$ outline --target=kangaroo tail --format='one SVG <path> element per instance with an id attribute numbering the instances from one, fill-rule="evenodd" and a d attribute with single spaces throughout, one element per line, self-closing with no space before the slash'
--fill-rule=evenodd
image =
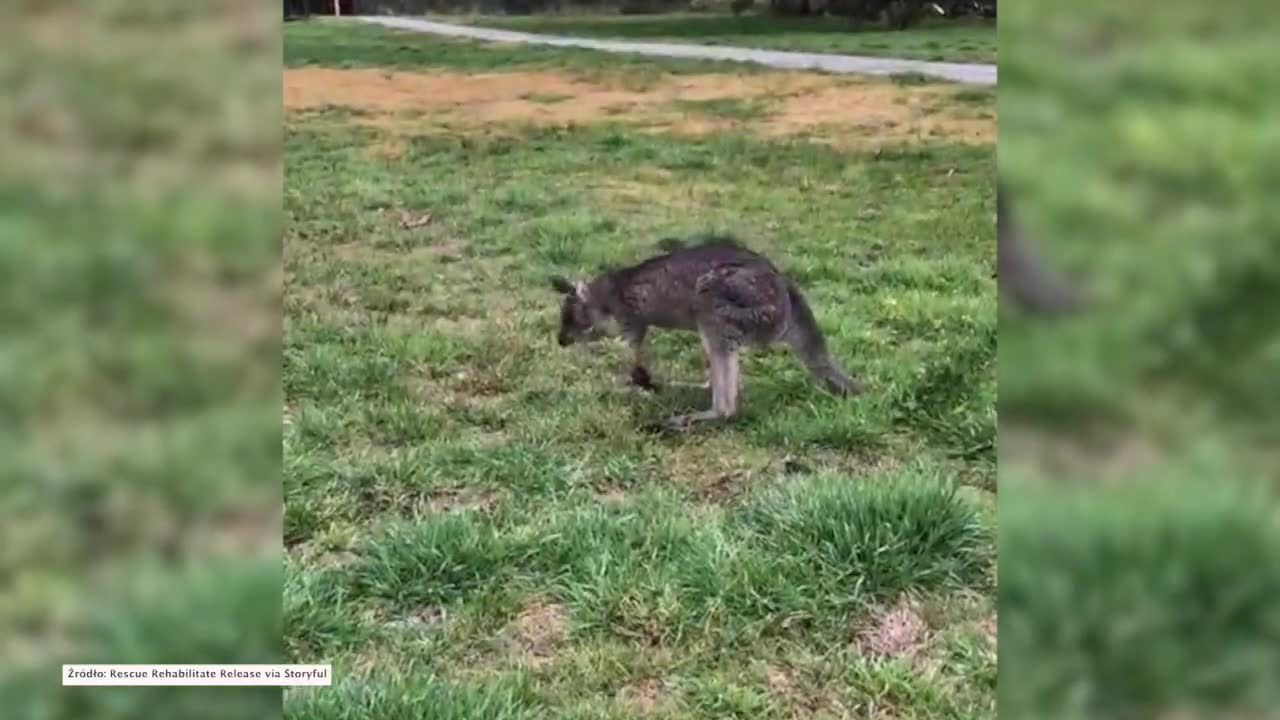
<path id="1" fill-rule="evenodd" d="M 1084 305 L 1083 296 L 1068 285 L 1062 278 L 1048 270 L 1038 258 L 1033 255 L 1022 234 L 1009 212 L 1008 201 L 998 189 L 997 194 L 998 232 L 997 262 L 998 286 L 1001 293 L 1024 309 L 1037 314 L 1049 316 L 1071 313 Z"/>
<path id="2" fill-rule="evenodd" d="M 785 339 L 813 377 L 834 393 L 840 395 L 860 394 L 864 389 L 862 384 L 845 373 L 827 349 L 824 337 L 813 313 L 802 292 L 792 282 L 786 281 L 791 308 L 791 324 Z"/>

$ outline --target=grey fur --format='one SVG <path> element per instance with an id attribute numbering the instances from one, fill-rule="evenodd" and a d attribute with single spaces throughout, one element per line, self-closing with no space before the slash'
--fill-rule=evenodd
<path id="1" fill-rule="evenodd" d="M 814 378 L 830 391 L 844 396 L 864 392 L 860 383 L 847 375 L 830 354 L 816 319 L 802 292 L 765 257 L 748 249 L 730 237 L 712 236 L 690 245 L 667 239 L 660 244 L 670 251 L 630 267 L 605 272 L 589 282 L 571 283 L 563 279 L 553 279 L 553 287 L 564 295 L 558 341 L 563 346 L 618 334 L 633 348 L 632 382 L 650 390 L 657 389 L 648 368 L 645 346 L 648 330 L 653 327 L 698 332 L 706 355 L 712 393 L 712 407 L 707 411 L 671 418 L 669 424 L 684 428 L 698 421 L 731 417 L 736 413 L 741 382 L 738 355 L 747 346 L 763 347 L 779 342 L 788 344 Z"/>
<path id="2" fill-rule="evenodd" d="M 1080 293 L 1047 268 L 1032 252 L 1010 212 L 1008 194 L 1003 187 L 997 186 L 997 219 L 998 225 L 997 270 L 999 290 L 1004 296 L 1025 310 L 1042 316 L 1054 316 L 1072 313 L 1084 306 L 1084 299 Z"/>

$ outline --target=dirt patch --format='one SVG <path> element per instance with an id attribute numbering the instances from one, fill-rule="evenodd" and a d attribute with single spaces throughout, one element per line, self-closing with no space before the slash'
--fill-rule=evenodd
<path id="1" fill-rule="evenodd" d="M 489 512 L 497 507 L 499 500 L 497 494 L 471 489 L 450 489 L 437 490 L 431 493 L 428 499 L 428 506 L 432 511 L 442 513 L 470 511 Z"/>
<path id="2" fill-rule="evenodd" d="M 597 497 L 602 504 L 611 505 L 618 505 L 622 504 L 626 501 L 627 497 L 626 493 L 623 489 L 615 487 L 608 487 L 598 492 Z"/>
<path id="3" fill-rule="evenodd" d="M 204 553 L 220 557 L 251 555 L 260 552 L 274 552 L 280 548 L 283 534 L 283 515 L 278 512 L 265 512 L 242 510 L 223 514 L 205 527 L 198 527 L 187 539 L 188 551 L 195 553 Z"/>
<path id="4" fill-rule="evenodd" d="M 507 396 L 500 394 L 477 394 L 469 383 L 470 375 L 460 379 L 455 376 L 447 378 L 437 378 L 428 376 L 416 375 L 407 379 L 407 386 L 413 397 L 426 404 L 439 406 L 451 413 L 484 412 L 494 411 L 507 402 Z"/>
<path id="5" fill-rule="evenodd" d="M 352 552 L 347 550 L 330 550 L 322 553 L 315 558 L 315 564 L 321 567 L 328 568 L 338 568 L 350 566 L 358 560 L 359 556 Z"/>
<path id="6" fill-rule="evenodd" d="M 424 252 L 428 255 L 433 257 L 444 263 L 453 262 L 460 260 L 464 252 L 465 246 L 463 242 L 455 238 L 445 238 L 425 247 Z"/>
<path id="7" fill-rule="evenodd" d="M 494 325 L 486 318 L 464 315 L 460 315 L 453 317 L 433 317 L 429 323 L 432 328 L 444 334 L 465 337 L 478 338 Z M 465 385 L 472 380 L 472 374 L 462 371 L 454 375 L 454 379 L 457 383 Z M 416 326 L 420 327 L 423 323 L 419 321 Z"/>
<path id="8" fill-rule="evenodd" d="M 395 136 L 508 124 L 558 126 L 619 122 L 676 134 L 697 135 L 737 128 L 775 137 L 809 134 L 843 147 L 873 147 L 923 139 L 986 144 L 995 142 L 996 116 L 980 117 L 971 105 L 955 102 L 948 85 L 903 86 L 887 83 L 853 83 L 814 73 L 712 74 L 662 78 L 642 88 L 602 79 L 588 79 L 550 71 L 471 74 L 391 72 L 372 69 L 296 68 L 284 71 L 284 106 L 292 112 L 340 107 L 360 110 L 355 121 L 388 130 L 393 137 L 378 144 L 375 153 L 392 158 L 404 149 Z M 750 103 L 754 112 L 738 117 L 719 109 L 725 102 Z"/>
<path id="9" fill-rule="evenodd" d="M 1002 422 L 999 429 L 1002 470 L 1006 461 L 1010 468 L 1024 469 L 1039 477 L 1075 480 L 1087 478 L 1100 483 L 1122 481 L 1151 470 L 1162 462 L 1166 454 L 1154 440 L 1123 431 L 1099 431 L 1092 437 L 1053 432 L 1015 422 Z"/>
<path id="10" fill-rule="evenodd" d="M 903 601 L 879 615 L 855 633 L 855 644 L 863 655 L 878 658 L 900 658 L 915 659 L 920 657 L 927 644 L 929 629 L 912 601 Z"/>
<path id="11" fill-rule="evenodd" d="M 414 632 L 423 631 L 429 628 L 443 624 L 447 619 L 447 611 L 444 607 L 429 606 L 403 617 L 389 621 L 386 626 L 391 629 L 404 632 Z"/>
<path id="12" fill-rule="evenodd" d="M 788 454 L 770 464 L 770 472 L 782 477 L 798 477 L 812 474 L 823 469 L 833 469 L 858 478 L 873 478 L 893 472 L 899 468 L 900 462 L 891 456 L 844 452 L 819 449 L 799 455 Z"/>
<path id="13" fill-rule="evenodd" d="M 780 136 L 808 133 L 827 134 L 835 144 L 878 145 L 893 141 L 931 139 L 978 144 L 994 143 L 996 134 L 996 120 L 976 117 L 967 109 L 942 105 L 947 99 L 939 90 L 929 87 L 904 88 L 890 84 L 868 84 L 853 86 L 845 85 L 813 89 L 790 96 L 766 123 L 768 135 Z"/>
<path id="14" fill-rule="evenodd" d="M 698 442 L 665 448 L 660 464 L 667 476 L 674 485 L 683 489 L 691 496 L 706 500 L 716 497 L 729 497 L 735 493 L 734 489 L 745 490 L 758 478 L 765 474 L 770 461 L 766 453 L 727 436 L 707 436 Z M 699 406 L 703 401 L 699 400 L 694 403 Z M 658 376 L 661 383 L 664 377 Z"/>
<path id="15" fill-rule="evenodd" d="M 369 69 L 298 68 L 285 70 L 284 95 L 285 109 L 291 111 L 332 107 L 353 108 L 371 116 L 394 114 L 408 124 L 420 114 L 428 114 L 427 120 L 448 116 L 455 120 L 468 120 L 481 124 L 509 121 L 526 121 L 538 124 L 563 124 L 589 121 L 602 115 L 605 107 L 636 104 L 641 94 L 621 88 L 610 88 L 556 73 L 541 72 L 486 73 L 478 74 L 389 72 Z M 545 103 L 534 98 L 551 95 L 572 98 L 573 102 Z"/>
<path id="16" fill-rule="evenodd" d="M 993 648 L 997 646 L 998 636 L 998 618 L 993 614 L 975 623 L 975 628 L 978 635 Z"/>
<path id="17" fill-rule="evenodd" d="M 432 213 L 415 213 L 402 210 L 397 212 L 399 227 L 405 230 L 428 226 L 434 219 Z"/>
<path id="18" fill-rule="evenodd" d="M 698 486 L 697 493 L 699 499 L 715 504 L 727 504 L 732 502 L 745 492 L 749 479 L 746 475 L 733 473 L 717 475 L 708 479 Z"/>
<path id="19" fill-rule="evenodd" d="M 831 717 L 849 717 L 848 711 L 832 689 L 812 682 L 793 670 L 774 665 L 768 665 L 765 670 L 765 685 L 769 694 L 778 700 L 787 711 L 783 716 L 792 718 Z"/>
<path id="20" fill-rule="evenodd" d="M 561 605 L 536 603 L 528 607 L 503 630 L 503 641 L 513 655 L 522 663 L 537 667 L 547 664 L 555 659 L 556 652 L 568 636 L 569 617 L 567 612 Z"/>
<path id="21" fill-rule="evenodd" d="M 784 669 L 774 666 L 769 666 L 766 670 L 766 680 L 770 693 L 782 697 L 789 697 L 795 694 L 796 690 L 796 686 L 789 673 Z"/>
<path id="22" fill-rule="evenodd" d="M 620 689 L 617 694 L 617 701 L 626 708 L 629 713 L 651 714 L 661 709 L 667 704 L 668 694 L 665 684 L 661 679 L 651 678 L 640 682 L 630 684 Z"/>
<path id="23" fill-rule="evenodd" d="M 731 505 L 739 501 L 755 487 L 788 481 L 824 470 L 837 470 L 861 478 L 876 477 L 892 471 L 898 465 L 892 458 L 848 454 L 831 451 L 818 451 L 800 456 L 769 457 L 767 453 L 724 437 L 710 437 L 696 445 L 673 447 L 661 463 L 672 482 L 683 487 L 689 497 L 709 507 Z"/>
<path id="24" fill-rule="evenodd" d="M 160 298 L 176 310 L 188 335 L 187 340 L 202 356 L 235 359 L 277 345 L 281 333 L 279 311 L 283 299 L 284 271 L 282 263 L 250 280 L 229 282 L 219 279 L 218 264 L 210 258 L 190 257 L 171 271 L 171 284 L 159 286 Z"/>
<path id="25" fill-rule="evenodd" d="M 449 237 L 436 237 L 419 235 L 409 235 L 418 239 L 419 244 L 409 247 L 378 247 L 366 241 L 358 240 L 328 246 L 325 251 L 345 263 L 369 262 L 385 265 L 403 265 L 426 259 L 458 259 L 465 249 L 465 245 L 460 239 Z M 405 233 L 411 233 L 429 225 L 431 221 L 423 222 L 423 218 L 431 216 L 427 213 L 414 213 L 402 210 L 387 213 L 379 209 L 378 214 L 386 216 L 388 226 Z M 407 222 L 424 223 L 416 227 L 406 227 Z"/>

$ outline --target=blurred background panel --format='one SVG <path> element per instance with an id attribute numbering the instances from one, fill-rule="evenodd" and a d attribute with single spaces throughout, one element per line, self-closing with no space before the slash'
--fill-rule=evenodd
<path id="1" fill-rule="evenodd" d="M 1007 2 L 1000 26 L 1000 172 L 1023 243 L 1086 300 L 1072 313 L 1052 318 L 1023 311 L 1002 300 L 1000 328 L 1000 706 L 1001 716 L 1049 718 L 1275 717 L 1280 703 L 1280 532 L 1277 528 L 1280 431 L 1280 208 L 1272 196 L 1280 183 L 1277 6 L 1262 1 Z"/>
<path id="2" fill-rule="evenodd" d="M 280 301 L 280 18 L 275 4 L 243 1 L 112 0 L 61 2 L 8 2 L 0 18 L 0 333 L 0 715 L 6 718 L 264 718 L 280 714 L 279 688 L 61 688 L 60 664 L 74 662 L 276 662 L 280 661 Z"/>

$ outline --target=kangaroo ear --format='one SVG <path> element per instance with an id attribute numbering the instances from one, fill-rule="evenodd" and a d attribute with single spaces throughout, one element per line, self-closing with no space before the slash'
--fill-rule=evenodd
<path id="1" fill-rule="evenodd" d="M 574 291 L 579 299 L 584 302 L 587 302 L 589 298 L 589 293 L 587 283 L 583 281 L 578 281 L 574 287 Z"/>
<path id="2" fill-rule="evenodd" d="M 550 279 L 551 287 L 558 292 L 564 294 L 572 294 L 576 292 L 576 289 L 573 283 L 561 276 L 555 276 Z"/>

